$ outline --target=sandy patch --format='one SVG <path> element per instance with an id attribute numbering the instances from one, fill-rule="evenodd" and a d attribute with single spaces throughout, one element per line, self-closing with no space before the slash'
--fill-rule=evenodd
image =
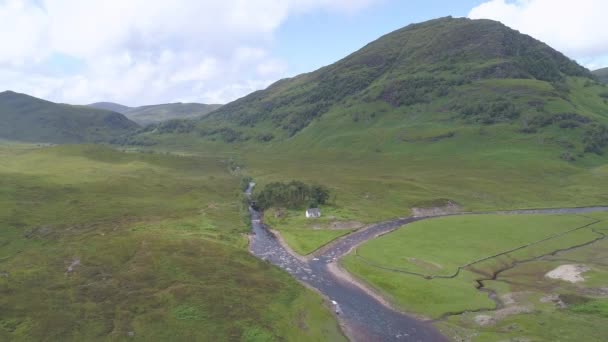
<path id="1" fill-rule="evenodd" d="M 515 315 L 523 313 L 530 313 L 534 310 L 532 306 L 513 305 L 496 311 L 494 317 L 494 319 L 498 321 L 503 319 L 509 316 Z"/>
<path id="2" fill-rule="evenodd" d="M 534 311 L 533 305 L 522 305 L 528 300 L 529 292 L 512 292 L 499 297 L 505 306 L 503 308 L 483 314 L 476 315 L 474 318 L 475 323 L 481 326 L 489 326 L 494 325 L 507 317 L 524 313 L 530 313 Z"/>
<path id="3" fill-rule="evenodd" d="M 79 258 L 74 258 L 69 265 L 66 270 L 65 275 L 67 275 L 75 271 L 76 267 L 80 266 L 81 262 Z"/>
<path id="4" fill-rule="evenodd" d="M 336 230 L 344 230 L 357 229 L 363 227 L 364 225 L 363 223 L 356 221 L 335 221 L 337 222 L 333 222 L 329 225 L 329 229 Z"/>
<path id="5" fill-rule="evenodd" d="M 358 229 L 364 226 L 364 224 L 360 222 L 356 221 L 335 221 L 328 224 L 315 224 L 311 226 L 313 230 L 353 230 Z"/>
<path id="6" fill-rule="evenodd" d="M 477 324 L 480 326 L 487 326 L 494 325 L 496 322 L 492 316 L 488 315 L 476 315 L 474 319 L 476 324 Z"/>
<path id="7" fill-rule="evenodd" d="M 585 280 L 581 274 L 590 270 L 590 268 L 584 265 L 560 265 L 560 266 L 549 272 L 544 276 L 553 279 L 557 279 L 573 283 L 581 282 Z"/>
<path id="8" fill-rule="evenodd" d="M 480 326 L 486 326 L 495 325 L 499 321 L 503 320 L 507 317 L 524 313 L 530 313 L 534 311 L 532 306 L 513 305 L 494 311 L 493 315 L 481 314 L 474 317 L 474 322 Z"/>
<path id="9" fill-rule="evenodd" d="M 516 297 L 514 293 L 508 293 L 501 296 L 500 299 L 505 306 L 515 305 L 516 303 Z"/>
<path id="10" fill-rule="evenodd" d="M 552 303 L 556 306 L 560 308 L 565 308 L 566 304 L 562 301 L 558 294 L 550 294 L 543 296 L 540 300 L 540 302 L 545 303 Z"/>
<path id="11" fill-rule="evenodd" d="M 439 207 L 419 208 L 412 208 L 412 217 L 430 217 L 447 215 L 454 214 L 462 212 L 462 207 L 450 201 L 447 205 Z"/>

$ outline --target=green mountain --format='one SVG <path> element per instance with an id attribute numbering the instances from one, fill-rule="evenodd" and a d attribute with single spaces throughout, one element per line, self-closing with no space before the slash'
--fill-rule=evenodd
<path id="1" fill-rule="evenodd" d="M 593 74 L 602 82 L 608 84 L 608 67 L 606 68 L 604 68 L 593 71 Z"/>
<path id="2" fill-rule="evenodd" d="M 124 114 L 125 116 L 141 125 L 145 125 L 154 124 L 175 119 L 185 119 L 200 118 L 221 107 L 219 104 L 181 103 L 173 103 L 135 107 L 130 107 L 119 104 L 108 102 L 99 102 L 88 105 L 91 107 L 113 111 Z"/>
<path id="3" fill-rule="evenodd" d="M 225 105 L 195 124 L 186 122 L 156 129 L 148 135 L 191 132 L 194 137 L 231 142 L 287 140 L 292 145 L 331 148 L 345 147 L 361 150 L 398 149 L 405 143 L 445 140 L 472 130 L 483 132 L 496 127 L 510 139 L 542 139 L 545 143 L 561 145 L 565 159 L 587 152 L 601 152 L 608 143 L 608 106 L 605 102 L 606 90 L 594 81 L 589 71 L 547 45 L 495 21 L 447 17 L 411 25 L 386 35 L 339 61 L 316 71 L 279 81 L 267 88 Z"/>
<path id="4" fill-rule="evenodd" d="M 172 103 L 166 104 L 153 105 L 131 108 L 123 112 L 128 118 L 142 125 L 152 124 L 174 119 L 200 118 L 221 107 L 221 105 L 215 104 L 185 103 Z"/>
<path id="5" fill-rule="evenodd" d="M 91 104 L 87 106 L 99 109 L 107 110 L 119 113 L 124 113 L 133 108 L 119 104 L 110 102 L 99 102 Z"/>
<path id="6" fill-rule="evenodd" d="M 55 103 L 36 98 L 31 96 L 10 91 L 0 92 L 0 138 L 4 139 L 31 142 L 67 143 L 100 142 L 109 141 L 117 137 L 137 130 L 138 125 L 119 113 L 82 106 L 77 106 Z"/>

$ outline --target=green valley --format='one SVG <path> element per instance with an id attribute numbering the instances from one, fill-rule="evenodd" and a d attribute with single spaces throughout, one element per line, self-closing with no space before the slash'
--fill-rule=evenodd
<path id="1" fill-rule="evenodd" d="M 331 65 L 277 82 L 222 106 L 183 102 L 132 108 L 107 101 L 84 106 L 59 104 L 12 92 L 0 93 L 0 340 L 287 341 L 398 340 L 441 340 L 439 333 L 453 341 L 603 341 L 608 334 L 607 313 L 608 284 L 608 181 L 608 88 L 605 69 L 592 72 L 541 41 L 492 20 L 445 17 L 407 26 L 385 35 Z M 212 74 L 201 61 L 186 79 Z M 254 60 L 265 53 L 245 49 L 241 58 Z M 162 81 L 149 85 L 152 89 L 175 81 L 163 72 Z M 157 62 L 174 57 L 161 53 L 145 57 Z M 320 209 L 320 218 L 306 218 L 306 209 Z M 203 79 L 174 89 L 204 87 Z"/>
<path id="2" fill-rule="evenodd" d="M 203 340 L 341 340 L 342 336 L 337 325 L 319 297 L 270 265 L 257 260 L 246 251 L 248 225 L 243 222 L 238 190 L 238 175 L 230 174 L 228 156 L 192 157 L 167 154 L 127 152 L 91 145 L 39 148 L 29 145 L 2 144 L 0 148 L 1 159 L 0 168 L 0 221 L 2 225 L 0 236 L 0 339 L 30 341 L 43 340 L 167 340 L 180 341 Z"/>
<path id="3" fill-rule="evenodd" d="M 597 205 L 607 202 L 601 185 L 606 183 L 605 151 L 608 141 L 608 106 L 602 96 L 607 87 L 593 80 L 590 72 L 543 43 L 494 21 L 442 18 L 401 29 L 382 37 L 342 60 L 314 72 L 287 79 L 226 105 L 198 121 L 181 120 L 151 127 L 124 139 L 123 143 L 161 149 L 197 152 L 211 149 L 237 153 L 245 169 L 262 185 L 274 181 L 300 180 L 329 187 L 335 196 L 330 202 L 341 214 L 339 219 L 368 223 L 409 214 L 409 209 L 446 198 L 466 210 Z"/>

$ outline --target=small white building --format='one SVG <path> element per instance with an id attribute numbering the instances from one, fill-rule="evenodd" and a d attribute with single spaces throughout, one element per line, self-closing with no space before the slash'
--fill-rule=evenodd
<path id="1" fill-rule="evenodd" d="M 321 212 L 319 208 L 311 208 L 306 210 L 306 218 L 317 218 L 321 217 Z"/>

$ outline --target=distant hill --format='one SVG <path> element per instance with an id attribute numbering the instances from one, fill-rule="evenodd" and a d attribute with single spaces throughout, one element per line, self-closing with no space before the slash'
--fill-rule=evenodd
<path id="1" fill-rule="evenodd" d="M 124 113 L 133 108 L 119 104 L 110 102 L 96 102 L 98 103 L 89 104 L 88 106 L 90 107 L 112 111 L 119 113 Z"/>
<path id="2" fill-rule="evenodd" d="M 88 106 L 103 109 L 110 110 L 121 113 L 139 124 L 144 125 L 153 124 L 175 119 L 179 119 L 200 118 L 222 106 L 218 104 L 182 103 L 175 103 L 152 105 L 137 107 L 131 107 L 109 102 L 97 102 Z"/>
<path id="3" fill-rule="evenodd" d="M 493 140 L 497 144 L 507 143 L 511 139 L 536 139 L 563 148 L 563 159 L 576 159 L 575 155 L 593 151 L 598 153 L 608 145 L 608 110 L 606 90 L 594 82 L 591 72 L 544 43 L 495 21 L 448 17 L 410 25 L 382 37 L 336 63 L 310 73 L 279 81 L 264 90 L 258 91 L 221 107 L 196 123 L 185 122 L 162 125 L 153 131 L 148 130 L 146 139 L 163 134 L 192 134 L 192 138 L 238 142 L 257 142 L 286 141 L 295 146 L 376 150 L 381 148 L 398 149 L 405 143 L 447 141 L 461 132 L 487 132 L 487 128 L 500 128 L 502 140 Z M 178 137 L 160 140 L 176 142 Z"/>
<path id="4" fill-rule="evenodd" d="M 123 115 L 115 112 L 88 107 L 54 103 L 23 94 L 10 91 L 0 92 L 0 138 L 28 142 L 71 143 L 96 142 L 106 142 L 125 134 L 133 132 L 138 129 L 138 125 L 128 119 Z"/>
<path id="5" fill-rule="evenodd" d="M 608 67 L 606 68 L 604 68 L 593 71 L 593 74 L 602 82 L 608 84 Z"/>
<path id="6" fill-rule="evenodd" d="M 200 118 L 221 107 L 221 105 L 213 104 L 185 103 L 172 103 L 168 104 L 153 105 L 131 108 L 123 113 L 130 119 L 142 125 L 152 124 L 175 119 Z"/>

